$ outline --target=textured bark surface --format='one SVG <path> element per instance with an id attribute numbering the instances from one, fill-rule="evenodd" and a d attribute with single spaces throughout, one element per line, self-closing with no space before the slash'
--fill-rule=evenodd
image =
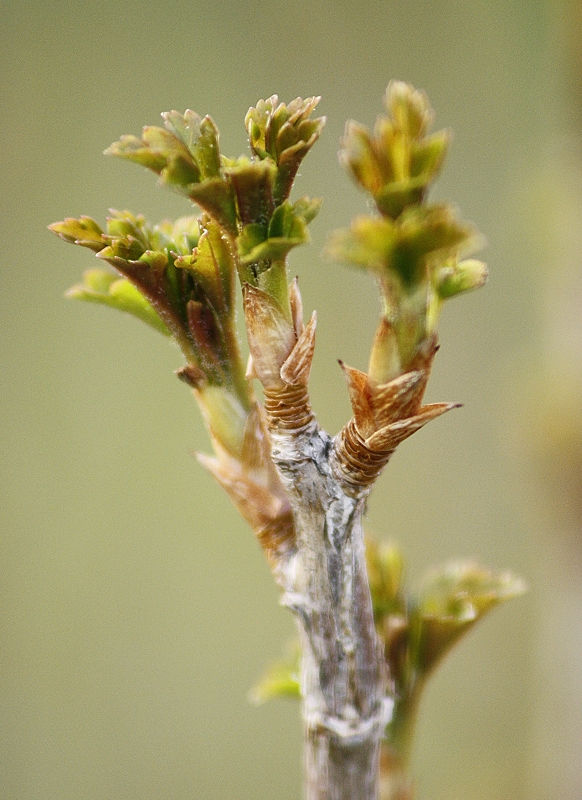
<path id="1" fill-rule="evenodd" d="M 305 744 L 305 800 L 378 800 L 380 745 L 394 706 L 394 685 L 375 626 L 365 558 L 362 520 L 370 490 L 398 444 L 433 418 L 452 408 L 452 404 L 421 405 L 436 346 L 434 336 L 420 346 L 408 372 L 384 384 L 375 383 L 368 375 L 344 365 L 354 416 L 334 439 L 321 429 L 311 411 L 307 386 L 315 343 L 316 315 L 304 326 L 300 292 L 295 281 L 290 288 L 290 319 L 265 291 L 245 284 L 243 297 L 251 357 L 247 376 L 260 379 L 264 390 L 264 409 L 257 407 L 250 416 L 241 461 L 230 460 L 221 452 L 218 458 L 202 460 L 226 489 L 257 534 L 282 593 L 281 602 L 296 615 L 302 644 L 301 686 Z"/>
<path id="2" fill-rule="evenodd" d="M 353 498 L 334 474 L 334 442 L 311 417 L 307 423 L 302 412 L 300 428 L 280 427 L 277 416 L 269 415 L 273 459 L 288 494 L 295 521 L 296 551 L 288 558 L 284 570 L 287 587 L 281 601 L 297 615 L 303 642 L 302 691 L 306 752 L 306 799 L 313 800 L 374 800 L 377 796 L 379 744 L 391 711 L 391 702 L 387 696 L 387 679 L 382 652 L 375 629 L 365 565 L 362 520 L 367 492 Z"/>

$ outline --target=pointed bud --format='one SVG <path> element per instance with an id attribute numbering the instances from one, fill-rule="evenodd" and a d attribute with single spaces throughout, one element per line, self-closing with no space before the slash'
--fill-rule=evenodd
<path id="1" fill-rule="evenodd" d="M 370 398 L 371 405 L 374 411 L 374 425 L 376 430 L 390 424 L 407 418 L 416 412 L 421 404 L 425 383 L 423 372 L 419 370 L 414 370 L 403 374 L 387 383 L 371 387 Z"/>
<path id="2" fill-rule="evenodd" d="M 347 365 L 340 361 L 339 363 L 345 375 L 348 385 L 349 396 L 353 411 L 356 427 L 361 436 L 369 435 L 374 432 L 375 428 L 374 423 L 374 414 L 370 399 L 370 387 L 367 374 Z"/>
<path id="3" fill-rule="evenodd" d="M 294 545 L 295 535 L 293 518 L 285 496 L 279 496 L 268 487 L 256 481 L 245 465 L 221 453 L 219 458 L 213 458 L 203 454 L 196 454 L 202 466 L 208 470 L 231 498 L 240 513 L 253 529 L 272 566 L 276 567 L 277 560 L 289 554 Z"/>
<path id="4" fill-rule="evenodd" d="M 250 381 L 251 380 L 258 379 L 258 376 L 255 371 L 252 356 L 253 355 L 249 354 L 246 367 L 245 374 L 245 378 Z"/>
<path id="5" fill-rule="evenodd" d="M 307 386 L 315 347 L 316 316 L 316 312 L 314 311 L 308 325 L 305 327 L 290 354 L 282 366 L 280 372 L 281 377 L 287 384 L 295 386 Z"/>
<path id="6" fill-rule="evenodd" d="M 421 408 L 419 413 L 412 417 L 392 423 L 381 429 L 365 440 L 366 447 L 374 451 L 392 451 L 403 441 L 422 428 L 425 424 L 452 409 L 461 406 L 456 403 L 439 403 L 427 405 Z"/>
<path id="7" fill-rule="evenodd" d="M 348 388 L 357 431 L 366 441 L 380 429 L 409 416 L 408 412 L 420 406 L 421 394 L 424 390 L 423 381 L 423 373 L 419 371 L 412 371 L 399 376 L 388 383 L 379 385 L 372 383 L 367 375 L 340 362 L 348 381 Z"/>
<path id="8" fill-rule="evenodd" d="M 242 515 L 252 527 L 260 529 L 277 516 L 280 511 L 280 501 L 269 490 L 255 483 L 236 463 L 223 459 L 217 459 L 201 454 L 197 454 L 198 461 L 208 470 L 229 495 Z"/>
<path id="9" fill-rule="evenodd" d="M 303 309 L 302 300 L 298 284 L 298 278 L 296 277 L 289 286 L 289 300 L 294 329 L 297 336 L 299 337 L 303 331 L 304 327 L 303 316 Z"/>
<path id="10" fill-rule="evenodd" d="M 267 471 L 271 465 L 270 458 L 270 443 L 267 432 L 262 408 L 255 402 L 248 415 L 246 421 L 241 454 L 241 462 L 251 470 L 255 471 L 260 470 Z"/>

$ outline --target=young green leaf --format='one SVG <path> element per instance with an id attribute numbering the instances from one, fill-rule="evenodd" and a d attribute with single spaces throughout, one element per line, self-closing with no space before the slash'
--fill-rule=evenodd
<path id="1" fill-rule="evenodd" d="M 414 639 L 412 660 L 418 670 L 427 674 L 449 650 L 460 637 L 494 608 L 509 599 L 522 595 L 526 590 L 525 582 L 508 572 L 495 573 L 470 562 L 454 562 L 429 574 L 422 585 L 417 602 L 411 614 L 411 628 L 416 631 Z"/>
<path id="2" fill-rule="evenodd" d="M 272 699 L 283 698 L 300 699 L 301 695 L 299 682 L 301 651 L 299 642 L 293 642 L 288 648 L 285 658 L 270 665 L 262 677 L 249 694 L 250 701 L 256 704 L 262 704 Z"/>
<path id="3" fill-rule="evenodd" d="M 83 283 L 72 287 L 67 291 L 66 296 L 72 298 L 106 305 L 128 313 L 141 320 L 166 336 L 170 336 L 170 331 L 145 297 L 125 278 L 119 278 L 105 270 L 93 269 L 85 272 L 83 276 Z"/>

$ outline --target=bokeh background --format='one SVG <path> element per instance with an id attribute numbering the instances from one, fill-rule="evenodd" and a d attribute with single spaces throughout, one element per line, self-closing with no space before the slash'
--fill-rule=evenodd
<path id="1" fill-rule="evenodd" d="M 582 795 L 582 403 L 582 52 L 579 2 L 540 0 L 163 0 L 53 0 L 5 0 L 0 9 L 1 141 L 0 242 L 2 527 L 0 573 L 0 797 L 7 800 L 297 800 L 301 795 L 299 708 L 282 700 L 260 708 L 247 704 L 246 693 L 294 630 L 251 534 L 192 454 L 209 446 L 189 390 L 171 374 L 180 364 L 179 352 L 139 322 L 103 308 L 64 301 L 63 292 L 92 264 L 90 252 L 67 247 L 45 230 L 49 222 L 84 213 L 102 221 L 109 206 L 141 211 L 153 220 L 189 213 L 184 200 L 156 188 L 153 174 L 100 154 L 121 133 L 135 133 L 170 108 L 211 113 L 220 127 L 225 154 L 244 152 L 243 114 L 261 97 L 321 94 L 328 127 L 303 167 L 296 191 L 326 198 L 313 230 L 313 246 L 292 255 L 292 268 L 300 277 L 306 310 L 319 309 L 318 347 L 312 381 L 313 401 L 321 422 L 334 433 L 347 418 L 349 407 L 337 357 L 363 369 L 379 306 L 367 276 L 320 260 L 326 234 L 365 208 L 365 201 L 337 164 L 338 140 L 348 117 L 372 125 L 389 78 L 401 78 L 427 90 L 440 125 L 454 129 L 454 145 L 435 195 L 453 199 L 487 236 L 491 279 L 486 289 L 446 306 L 429 400 L 457 400 L 466 404 L 404 444 L 382 478 L 369 507 L 370 527 L 404 546 L 412 584 L 430 565 L 469 556 L 495 568 L 509 568 L 528 580 L 530 593 L 494 613 L 446 662 L 428 690 L 420 720 L 414 768 L 421 800 L 578 800 Z"/>

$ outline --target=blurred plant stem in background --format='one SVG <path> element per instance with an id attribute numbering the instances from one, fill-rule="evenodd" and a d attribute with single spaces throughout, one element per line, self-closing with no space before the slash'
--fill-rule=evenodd
<path id="1" fill-rule="evenodd" d="M 526 398 L 526 428 L 522 429 L 524 451 L 534 472 L 533 479 L 543 490 L 543 500 L 534 507 L 542 513 L 547 532 L 541 546 L 536 595 L 539 617 L 534 734 L 531 800 L 578 800 L 582 795 L 582 228 L 582 7 L 579 2 L 564 3 L 555 30 L 555 75 L 549 117 L 551 127 L 545 168 L 531 212 L 540 222 L 538 247 L 546 256 L 547 270 L 539 276 L 538 296 L 543 304 L 542 317 L 545 323 L 541 361 L 533 371 L 532 395 Z"/>

